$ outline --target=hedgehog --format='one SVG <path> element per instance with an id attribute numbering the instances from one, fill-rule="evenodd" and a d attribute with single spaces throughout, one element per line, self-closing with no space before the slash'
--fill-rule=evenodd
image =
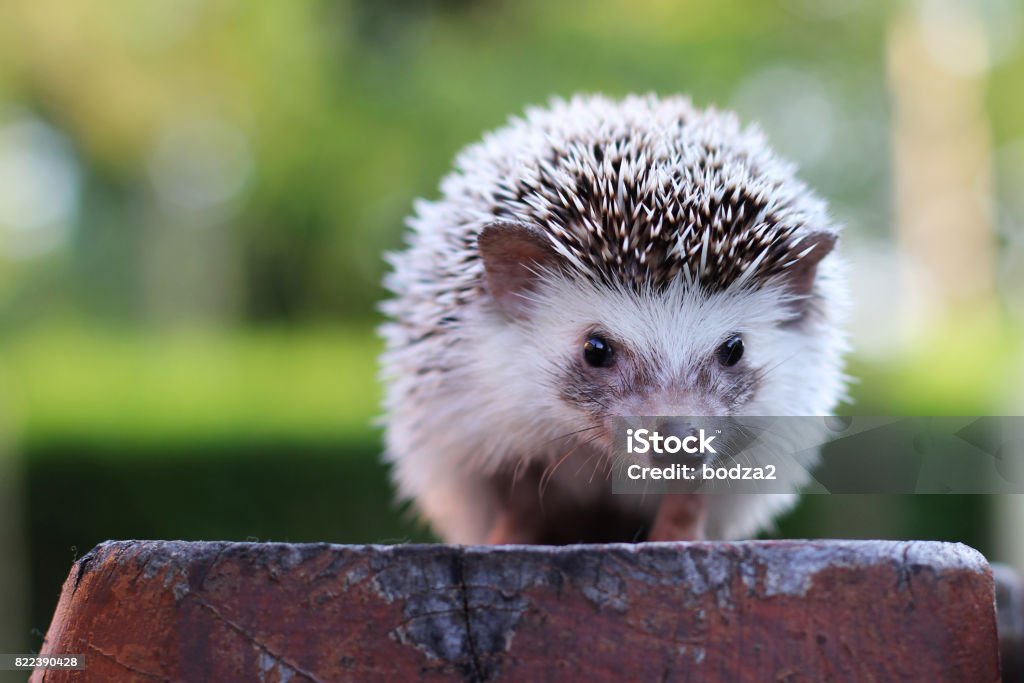
<path id="1" fill-rule="evenodd" d="M 617 99 L 582 94 L 528 110 L 457 155 L 453 171 L 441 181 L 439 199 L 415 203 L 404 250 L 386 256 L 391 267 L 384 284 L 393 295 L 382 307 L 385 452 L 399 496 L 446 542 L 466 544 L 612 542 L 740 538 L 755 534 L 796 502 L 796 493 L 634 496 L 614 494 L 600 470 L 609 459 L 614 419 L 623 416 L 829 415 L 845 395 L 843 316 L 847 297 L 843 261 L 835 248 L 840 231 L 822 199 L 796 177 L 796 168 L 773 153 L 757 126 L 742 126 L 733 113 L 696 108 L 687 97 L 649 95 Z"/>

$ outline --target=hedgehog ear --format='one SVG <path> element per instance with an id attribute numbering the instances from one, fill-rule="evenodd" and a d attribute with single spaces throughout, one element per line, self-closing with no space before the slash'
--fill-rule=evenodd
<path id="1" fill-rule="evenodd" d="M 478 247 L 483 261 L 487 288 L 493 298 L 504 313 L 515 320 L 527 317 L 531 304 L 530 294 L 537 289 L 542 271 L 556 268 L 559 257 L 550 241 L 536 228 L 522 223 L 498 221 L 485 226 L 478 236 Z"/>
<path id="2" fill-rule="evenodd" d="M 837 235 L 830 232 L 819 231 L 807 234 L 795 245 L 795 249 L 800 255 L 796 262 L 786 269 L 784 276 L 787 288 L 798 298 L 793 302 L 792 306 L 798 318 L 802 317 L 808 310 L 819 263 L 826 256 L 832 251 L 837 241 Z"/>

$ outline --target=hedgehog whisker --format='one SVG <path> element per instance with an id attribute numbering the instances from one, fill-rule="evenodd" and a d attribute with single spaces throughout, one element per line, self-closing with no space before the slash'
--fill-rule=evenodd
<path id="1" fill-rule="evenodd" d="M 596 435 L 585 440 L 578 442 L 577 444 L 554 463 L 546 468 L 541 476 L 538 487 L 539 498 L 542 500 L 546 489 L 558 468 L 573 454 L 580 448 L 589 445 L 598 439 L 601 435 Z"/>
<path id="2" fill-rule="evenodd" d="M 591 475 L 590 482 L 591 484 L 597 472 L 601 467 L 603 462 L 609 473 L 613 470 L 612 457 L 610 450 L 606 450 L 598 461 Z"/>
<path id="3" fill-rule="evenodd" d="M 798 356 L 801 352 L 795 352 L 772 365 L 766 368 L 762 368 L 758 370 L 758 379 L 760 380 L 766 378 L 769 374 Z"/>
<path id="4" fill-rule="evenodd" d="M 545 445 L 549 445 L 554 442 L 562 440 L 569 437 L 600 428 L 602 425 L 593 425 L 569 432 L 560 436 L 555 437 L 543 443 Z"/>
<path id="5" fill-rule="evenodd" d="M 577 470 L 574 476 L 578 476 L 591 461 L 596 457 L 598 457 L 598 465 L 600 467 L 601 459 L 608 456 L 607 448 L 606 450 L 597 449 L 583 462 Z M 593 478 L 593 473 L 591 476 L 591 482 Z"/>
<path id="6" fill-rule="evenodd" d="M 511 481 L 509 489 L 510 493 L 514 490 L 515 486 L 521 478 L 520 472 L 523 465 L 527 462 L 527 458 L 520 456 L 513 470 Z"/>

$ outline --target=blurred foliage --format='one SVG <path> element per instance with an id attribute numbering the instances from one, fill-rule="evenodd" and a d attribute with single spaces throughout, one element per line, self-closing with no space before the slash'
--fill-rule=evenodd
<path id="1" fill-rule="evenodd" d="M 1024 375 L 1024 329 L 986 318 L 964 320 L 923 331 L 918 341 L 884 359 L 851 356 L 846 370 L 852 381 L 850 389 L 851 400 L 840 408 L 841 413 L 853 415 L 965 415 L 1005 414 L 1006 407 L 1018 399 L 1019 385 L 1013 380 Z"/>
<path id="2" fill-rule="evenodd" d="M 299 438 L 368 440 L 372 418 L 378 414 L 380 390 L 373 361 L 380 346 L 370 329 L 327 328 L 306 330 L 299 334 L 282 329 L 264 329 L 227 335 L 200 331 L 146 334 L 65 326 L 34 330 L 0 342 L 0 370 L 15 426 L 25 444 L 52 438 L 146 444 L 210 440 Z"/>
<path id="3" fill-rule="evenodd" d="M 455 151 L 529 104 L 579 91 L 692 93 L 698 103 L 732 104 L 738 83 L 765 63 L 804 64 L 821 83 L 842 82 L 842 110 L 876 118 L 884 113 L 884 84 L 880 83 L 883 5 L 866 1 L 837 21 L 803 3 L 648 3 L 643 12 L 614 3 L 384 2 L 139 2 L 120 0 L 95 6 L 59 0 L 12 0 L 0 6 L 0 102 L 10 102 L 6 116 L 38 116 L 68 137 L 83 170 L 81 213 L 70 244 L 37 264 L 19 264 L 15 278 L 0 278 L 0 312 L 20 323 L 57 308 L 144 321 L 154 318 L 152 249 L 167 249 L 162 231 L 193 231 L 177 262 L 191 260 L 213 238 L 196 233 L 224 233 L 225 253 L 207 267 L 233 297 L 226 312 L 253 321 L 343 316 L 367 316 L 380 295 L 381 251 L 398 246 L 402 221 L 414 196 L 432 196 Z M 241 135 L 252 165 L 239 192 L 215 207 L 183 209 L 160 202 L 159 145 L 179 124 L 216 121 Z M 857 181 L 828 159 L 806 169 L 840 206 L 869 206 L 884 200 L 884 135 L 856 131 L 857 144 L 877 146 L 879 179 Z M 829 41 L 822 41 L 814 28 L 829 29 Z"/>

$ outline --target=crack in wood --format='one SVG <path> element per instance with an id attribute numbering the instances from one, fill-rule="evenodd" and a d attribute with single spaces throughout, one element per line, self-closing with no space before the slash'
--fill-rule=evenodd
<path id="1" fill-rule="evenodd" d="M 246 628 L 224 615 L 214 606 L 193 593 L 192 597 L 204 608 L 208 610 L 224 623 L 241 635 L 251 644 L 272 658 L 315 683 L 325 683 L 312 672 L 310 672 L 286 658 L 284 654 L 276 652 L 260 640 Z"/>
<path id="2" fill-rule="evenodd" d="M 456 571 L 456 580 L 459 587 L 462 606 L 462 613 L 469 653 L 473 667 L 472 671 L 474 683 L 482 683 L 488 679 L 484 674 L 479 655 L 477 650 L 472 627 L 467 587 L 465 581 L 465 550 L 460 548 L 455 565 Z"/>
<path id="3" fill-rule="evenodd" d="M 165 683 L 172 683 L 171 679 L 138 668 L 130 665 L 122 661 L 114 655 L 104 651 L 90 642 L 88 648 L 118 665 L 123 668 L 134 673 Z"/>

